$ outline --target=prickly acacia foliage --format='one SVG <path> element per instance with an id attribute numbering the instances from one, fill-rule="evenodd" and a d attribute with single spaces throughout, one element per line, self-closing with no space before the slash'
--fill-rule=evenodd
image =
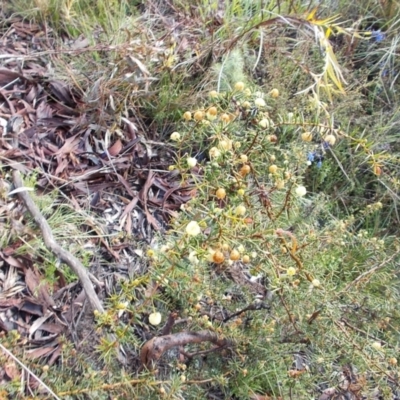
<path id="1" fill-rule="evenodd" d="M 60 363 L 47 365 L 23 359 L 60 397 L 133 398 L 316 398 L 324 391 L 322 398 L 391 398 L 398 383 L 398 298 L 396 267 L 399 243 L 381 233 L 382 226 L 393 232 L 391 221 L 397 220 L 398 159 L 389 144 L 396 143 L 396 112 L 389 117 L 372 109 L 381 103 L 395 111 L 397 71 L 393 61 L 397 39 L 392 41 L 392 49 L 377 46 L 385 36 L 368 22 L 362 25 L 373 32 L 372 41 L 364 41 L 369 63 L 380 71 L 380 79 L 371 83 L 370 71 L 358 70 L 345 99 L 332 103 L 345 86 L 336 57 L 337 46 L 347 55 L 361 50 L 354 46 L 353 27 L 345 33 L 334 17 L 318 21 L 314 9 L 307 17 L 303 2 L 281 2 L 276 17 L 276 2 L 269 2 L 274 13 L 266 13 L 266 2 L 253 3 L 240 15 L 242 2 L 225 2 L 228 8 L 214 17 L 213 4 L 187 10 L 187 2 L 172 1 L 179 13 L 188 13 L 178 40 L 159 42 L 160 21 L 166 22 L 166 37 L 171 34 L 170 19 L 154 15 L 162 11 L 151 2 L 148 15 L 139 10 L 144 26 L 134 20 L 124 1 L 119 4 L 100 2 L 94 7 L 87 1 L 37 2 L 30 7 L 18 1 L 26 15 L 36 15 L 54 27 L 63 26 L 69 32 L 98 36 L 98 27 L 102 25 L 101 41 L 110 32 L 105 43 L 124 43 L 116 49 L 116 57 L 95 65 L 104 80 L 86 76 L 103 45 L 74 57 L 74 68 L 67 67 L 70 82 L 90 81 L 89 102 L 103 96 L 97 110 L 111 109 L 118 120 L 121 106 L 130 107 L 144 91 L 141 108 L 152 117 L 143 119 L 143 126 L 154 120 L 169 124 L 181 112 L 182 123 L 174 128 L 170 144 L 176 148 L 176 159 L 169 168 L 192 199 L 175 217 L 169 230 L 148 253 L 149 270 L 145 261 L 131 279 L 119 279 L 106 300 L 107 312 L 97 316 L 96 340 L 87 339 L 98 351 L 85 350 L 80 341 L 59 340 Z M 221 62 L 209 69 L 199 68 L 207 90 L 214 89 L 204 101 L 193 95 L 193 72 L 180 57 L 192 57 L 192 49 L 207 48 L 211 41 L 205 26 L 212 30 L 214 59 Z M 176 338 L 186 331 L 218 340 L 194 344 L 194 340 L 168 350 L 157 360 L 151 372 L 143 368 L 144 350 L 170 332 Z M 10 359 L 1 355 L 10 378 L 5 395 L 22 396 L 24 382 L 34 382 L 39 394 L 46 393 L 35 381 L 21 378 L 10 366 Z M 2 341 L 22 359 L 25 351 L 18 336 L 10 334 Z M 249 70 L 257 74 L 264 91 L 251 86 Z M 182 104 L 176 105 L 181 89 L 191 108 L 182 110 Z M 358 21 L 353 4 L 340 13 Z M 143 43 L 131 37 L 136 34 L 131 25 L 142 27 Z M 134 75 L 129 60 L 132 51 L 142 61 L 134 63 Z M 189 77 L 189 87 L 180 87 L 181 74 Z M 294 9 L 305 13 L 294 18 L 288 17 Z M 135 69 L 145 63 L 144 78 Z M 286 27 L 293 27 L 293 33 L 287 37 Z M 192 15 L 201 12 L 200 24 Z M 390 1 L 389 18 L 395 18 Z M 369 93 L 362 103 L 360 93 Z M 338 10 L 329 7 L 328 16 Z M 132 115 L 129 108 L 120 115 Z M 61 69 L 60 57 L 54 67 Z M 196 30 L 186 24 L 196 22 Z M 183 35 L 188 29 L 190 41 Z"/>
<path id="2" fill-rule="evenodd" d="M 329 213 L 328 199 L 322 194 L 308 193 L 303 183 L 312 168 L 322 168 L 318 163 L 322 159 L 326 169 L 336 161 L 331 155 L 342 141 L 348 140 L 345 134 L 330 128 L 321 121 L 314 127 L 293 114 L 279 115 L 270 112 L 279 94 L 274 89 L 267 93 L 254 93 L 240 82 L 233 91 L 225 93 L 211 92 L 209 98 L 199 109 L 186 111 L 179 135 L 174 137 L 178 155 L 176 163 L 169 168 L 180 172 L 183 181 L 193 186 L 193 198 L 176 218 L 163 246 L 149 254 L 152 258 L 151 277 L 162 290 L 155 303 L 166 316 L 168 311 L 177 310 L 188 319 L 188 329 L 197 330 L 207 328 L 229 338 L 232 344 L 231 349 L 208 356 L 203 378 L 219 375 L 221 388 L 242 398 L 253 393 L 266 393 L 286 396 L 291 390 L 297 398 L 331 387 L 368 393 L 377 388 L 385 392 L 397 377 L 396 356 L 398 349 L 396 329 L 400 320 L 397 308 L 398 292 L 394 283 L 395 261 L 399 251 L 396 239 L 384 241 L 359 228 L 361 220 L 370 221 L 383 205 L 379 202 L 371 203 L 355 217 L 339 219 Z M 198 376 L 197 366 L 186 370 L 187 377 Z M 280 146 L 282 132 L 293 138 Z M 320 160 L 311 159 L 310 153 L 317 153 Z M 357 388 L 350 387 L 351 379 L 358 384 Z"/>

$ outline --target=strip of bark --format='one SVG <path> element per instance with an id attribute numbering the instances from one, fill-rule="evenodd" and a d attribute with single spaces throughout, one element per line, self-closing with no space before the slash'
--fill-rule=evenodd
<path id="1" fill-rule="evenodd" d="M 42 233 L 43 239 L 46 247 L 52 252 L 63 262 L 69 266 L 79 279 L 85 292 L 92 309 L 97 311 L 103 313 L 104 309 L 97 295 L 89 278 L 89 275 L 86 269 L 78 259 L 69 252 L 62 248 L 55 240 L 50 227 L 46 220 L 30 196 L 27 191 L 22 191 L 17 194 L 21 199 L 39 227 Z M 16 189 L 23 187 L 23 183 L 19 171 L 15 170 L 13 172 L 13 181 Z"/>
<path id="2" fill-rule="evenodd" d="M 219 347 L 225 346 L 229 343 L 227 339 L 218 337 L 216 333 L 204 330 L 203 331 L 195 332 L 186 331 L 164 336 L 155 337 L 145 343 L 141 351 L 140 356 L 143 367 L 151 367 L 152 364 L 159 360 L 166 351 L 174 347 L 183 346 L 194 343 L 210 342 Z"/>

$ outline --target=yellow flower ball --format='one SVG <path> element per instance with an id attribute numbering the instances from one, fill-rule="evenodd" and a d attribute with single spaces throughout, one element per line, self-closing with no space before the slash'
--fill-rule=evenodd
<path id="1" fill-rule="evenodd" d="M 190 157 L 188 157 L 187 160 L 187 166 L 188 164 L 189 168 L 192 168 L 196 166 L 197 162 L 196 158 Z"/>
<path id="2" fill-rule="evenodd" d="M 276 174 L 278 170 L 278 169 L 277 165 L 273 165 L 269 166 L 269 172 L 272 174 Z"/>
<path id="3" fill-rule="evenodd" d="M 270 95 L 272 98 L 276 98 L 279 97 L 279 93 L 280 94 L 278 89 L 275 88 L 270 91 Z"/>
<path id="4" fill-rule="evenodd" d="M 220 251 L 216 251 L 213 255 L 213 262 L 219 264 L 223 262 L 224 262 L 225 258 L 223 253 Z"/>
<path id="5" fill-rule="evenodd" d="M 319 280 L 317 279 L 313 279 L 312 281 L 312 285 L 316 288 L 322 287 L 321 286 L 321 284 Z"/>
<path id="6" fill-rule="evenodd" d="M 212 116 L 216 116 L 218 112 L 217 108 L 214 106 L 213 106 L 209 108 L 207 112 L 208 115 Z"/>
<path id="7" fill-rule="evenodd" d="M 240 205 L 236 207 L 235 212 L 236 215 L 241 216 L 245 215 L 246 211 L 246 207 L 244 205 Z"/>
<path id="8" fill-rule="evenodd" d="M 217 91 L 213 90 L 211 92 L 210 90 L 209 96 L 212 98 L 216 98 L 220 95 L 219 94 Z"/>
<path id="9" fill-rule="evenodd" d="M 179 141 L 181 136 L 180 135 L 178 132 L 173 132 L 170 136 L 171 140 L 175 141 Z"/>
<path id="10" fill-rule="evenodd" d="M 242 258 L 242 262 L 246 264 L 249 263 L 250 263 L 250 256 L 248 255 L 244 255 Z"/>
<path id="11" fill-rule="evenodd" d="M 230 260 L 235 261 L 239 260 L 240 258 L 240 254 L 238 250 L 234 249 L 233 249 L 230 254 Z"/>
<path id="12" fill-rule="evenodd" d="M 293 267 L 289 267 L 287 270 L 287 275 L 290 276 L 294 276 L 296 273 L 296 269 Z"/>
<path id="13" fill-rule="evenodd" d="M 151 325 L 156 326 L 160 324 L 162 319 L 161 313 L 159 312 L 154 312 L 149 315 L 149 321 Z"/>
<path id="14" fill-rule="evenodd" d="M 248 156 L 245 154 L 241 154 L 240 157 L 241 162 L 243 163 L 247 163 L 248 161 Z"/>
<path id="15" fill-rule="evenodd" d="M 227 151 L 232 149 L 232 140 L 228 139 L 224 139 L 220 141 L 218 145 L 219 147 L 220 148 Z"/>
<path id="16" fill-rule="evenodd" d="M 192 119 L 192 115 L 191 112 L 187 111 L 183 114 L 183 119 L 187 120 L 185 121 L 190 121 Z"/>
<path id="17" fill-rule="evenodd" d="M 285 182 L 282 180 L 278 180 L 277 182 L 276 180 L 276 185 L 277 189 L 281 190 L 282 189 L 285 187 Z"/>
<path id="18" fill-rule="evenodd" d="M 265 99 L 260 98 L 256 98 L 258 99 L 255 99 L 254 103 L 256 107 L 260 107 L 261 108 L 266 106 L 266 104 L 264 100 Z"/>
<path id="19" fill-rule="evenodd" d="M 194 113 L 194 118 L 196 121 L 200 121 L 204 119 L 204 112 L 199 110 Z"/>
<path id="20" fill-rule="evenodd" d="M 269 120 L 265 118 L 263 119 L 261 119 L 258 124 L 260 126 L 265 129 L 266 127 L 267 129 L 270 125 Z"/>
<path id="21" fill-rule="evenodd" d="M 201 233 L 201 229 L 199 225 L 196 221 L 192 221 L 188 223 L 185 230 L 187 235 L 192 236 L 196 236 Z"/>
<path id="22" fill-rule="evenodd" d="M 377 350 L 381 350 L 382 346 L 380 342 L 376 341 L 377 342 L 373 342 L 371 346 L 375 349 Z"/>
<path id="23" fill-rule="evenodd" d="M 236 82 L 234 88 L 235 86 L 235 90 L 241 91 L 244 90 L 245 86 L 245 84 L 243 82 L 239 81 L 240 82 Z"/>
<path id="24" fill-rule="evenodd" d="M 303 132 L 301 136 L 302 140 L 306 142 L 311 142 L 313 138 L 313 136 L 311 132 Z"/>
<path id="25" fill-rule="evenodd" d="M 209 150 L 209 154 L 210 158 L 218 158 L 221 154 L 220 150 L 218 149 L 219 148 L 213 147 Z"/>
<path id="26" fill-rule="evenodd" d="M 302 197 L 306 195 L 307 191 L 305 187 L 303 186 L 298 186 L 295 190 L 295 192 L 297 196 Z"/>
<path id="27" fill-rule="evenodd" d="M 334 135 L 330 134 L 328 135 L 326 135 L 324 139 L 325 143 L 327 143 L 331 146 L 333 146 L 336 142 L 336 137 Z"/>
<path id="28" fill-rule="evenodd" d="M 207 112 L 211 115 L 217 115 L 218 113 L 217 107 L 216 107 L 212 106 L 214 107 L 210 107 Z"/>
<path id="29" fill-rule="evenodd" d="M 225 198 L 226 196 L 226 190 L 224 188 L 220 188 L 218 189 L 217 189 L 216 193 L 216 197 L 221 200 Z"/>
<path id="30" fill-rule="evenodd" d="M 226 123 L 230 122 L 230 116 L 226 113 L 222 113 L 220 117 L 222 121 Z"/>
<path id="31" fill-rule="evenodd" d="M 198 259 L 195 251 L 194 251 L 190 252 L 190 253 L 188 257 L 188 260 L 194 265 L 196 265 L 200 263 L 199 259 Z"/>
<path id="32" fill-rule="evenodd" d="M 243 165 L 240 170 L 240 172 L 239 172 L 242 177 L 244 177 L 248 174 L 250 173 L 251 169 L 252 168 L 248 165 Z"/>

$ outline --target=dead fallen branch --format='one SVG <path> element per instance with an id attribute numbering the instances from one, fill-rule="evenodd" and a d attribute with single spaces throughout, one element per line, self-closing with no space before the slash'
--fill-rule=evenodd
<path id="1" fill-rule="evenodd" d="M 63 262 L 69 266 L 78 277 L 80 281 L 93 310 L 96 310 L 102 313 L 105 311 L 95 291 L 89 278 L 89 274 L 81 262 L 69 252 L 62 248 L 55 240 L 50 227 L 38 208 L 30 196 L 27 191 L 22 191 L 17 194 L 21 199 L 39 227 L 42 233 L 44 242 L 47 248 L 51 251 Z M 13 181 L 16 189 L 24 187 L 19 171 L 13 170 Z M 99 282 L 96 278 L 96 283 L 99 284 Z"/>
<path id="2" fill-rule="evenodd" d="M 174 347 L 184 346 L 188 344 L 207 342 L 211 342 L 217 346 L 215 350 L 224 347 L 228 344 L 228 340 L 224 338 L 220 338 L 216 333 L 204 330 L 205 331 L 193 332 L 181 332 L 163 336 L 155 337 L 145 343 L 141 351 L 140 357 L 143 367 L 151 367 L 152 364 L 159 360 L 166 351 Z"/>

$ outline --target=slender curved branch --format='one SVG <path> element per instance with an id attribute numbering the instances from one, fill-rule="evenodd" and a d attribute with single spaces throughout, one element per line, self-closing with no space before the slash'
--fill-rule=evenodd
<path id="1" fill-rule="evenodd" d="M 79 279 L 85 292 L 92 309 L 97 311 L 103 313 L 104 309 L 95 291 L 89 278 L 89 274 L 81 262 L 74 256 L 59 245 L 54 238 L 50 227 L 46 220 L 30 196 L 27 191 L 22 191 L 17 194 L 21 199 L 29 212 L 32 216 L 42 232 L 44 242 L 47 248 L 52 252 L 63 262 L 69 266 Z M 15 170 L 13 172 L 13 181 L 16 188 L 23 188 L 23 183 L 19 171 Z"/>

